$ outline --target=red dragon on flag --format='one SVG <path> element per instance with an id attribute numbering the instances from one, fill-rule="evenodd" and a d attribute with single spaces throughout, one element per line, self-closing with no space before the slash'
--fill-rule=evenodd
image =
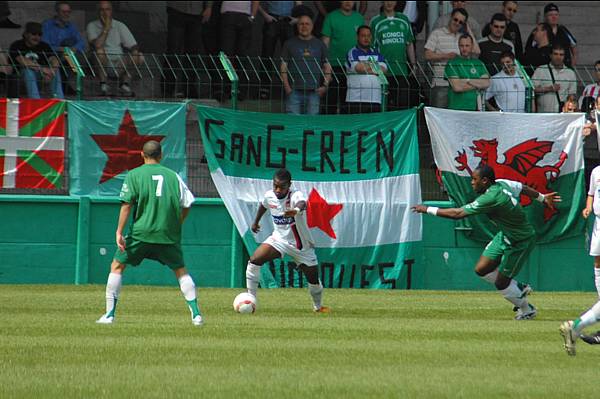
<path id="1" fill-rule="evenodd" d="M 473 146 L 468 147 L 473 151 L 473 156 L 481 159 L 478 165 L 489 165 L 495 170 L 496 178 L 517 181 L 527 185 L 542 193 L 550 193 L 549 183 L 556 180 L 560 174 L 560 169 L 568 157 L 567 153 L 562 151 L 557 162 L 553 165 L 538 165 L 546 155 L 552 151 L 553 141 L 539 141 L 535 138 L 515 145 L 504 153 L 504 162 L 498 162 L 498 143 L 496 139 L 489 140 L 481 139 L 472 141 Z M 472 176 L 472 171 L 468 164 L 467 152 L 463 148 L 463 152 L 459 151 L 455 160 L 458 164 L 457 168 L 460 172 L 465 170 Z M 544 220 L 548 220 L 557 212 L 555 209 L 545 208 L 544 213 Z M 527 206 L 532 202 L 529 197 L 522 195 L 520 199 L 522 206 Z"/>

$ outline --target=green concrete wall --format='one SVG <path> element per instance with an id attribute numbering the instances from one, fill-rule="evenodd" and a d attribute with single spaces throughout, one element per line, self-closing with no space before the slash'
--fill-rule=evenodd
<path id="1" fill-rule="evenodd" d="M 0 200 L 0 283 L 89 284 L 104 284 L 115 249 L 114 237 L 120 202 L 115 198 L 93 198 L 81 197 L 1 195 Z M 184 225 L 183 246 L 186 264 L 199 287 L 242 287 L 244 283 L 244 271 L 248 256 L 221 199 L 198 199 Z M 468 231 L 462 230 L 456 221 L 424 215 L 423 242 L 417 247 L 415 263 L 403 272 L 397 284 L 397 288 L 481 290 L 492 289 L 474 274 L 473 268 L 485 244 L 468 239 Z M 532 284 L 535 289 L 544 291 L 561 290 L 594 291 L 592 258 L 587 255 L 586 241 L 583 235 L 551 244 L 537 246 L 519 278 Z M 130 268 L 124 278 L 125 284 L 176 285 L 173 275 L 169 269 L 155 262 L 148 261 L 136 268 Z M 450 203 L 435 203 L 436 206 L 450 206 Z"/>
<path id="2" fill-rule="evenodd" d="M 52 196 L 28 196 L 2 195 L 0 199 L 0 213 L 2 221 L 0 225 L 0 283 L 18 283 L 105 284 L 115 247 L 115 231 L 120 205 L 116 198 L 83 198 Z M 196 201 L 184 226 L 182 246 L 187 267 L 198 285 L 202 287 L 220 287 L 241 286 L 247 256 L 244 252 L 241 241 L 225 208 L 220 199 L 201 199 Z M 138 267 L 131 267 L 124 276 L 124 282 L 131 284 L 176 285 L 172 271 L 154 261 L 145 261 Z"/>

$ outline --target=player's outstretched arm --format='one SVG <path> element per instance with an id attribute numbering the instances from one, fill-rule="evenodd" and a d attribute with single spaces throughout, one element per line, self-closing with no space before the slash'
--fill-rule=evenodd
<path id="1" fill-rule="evenodd" d="M 427 206 L 421 204 L 412 207 L 412 211 L 418 213 L 426 213 L 434 216 L 438 216 L 451 219 L 461 219 L 469 215 L 461 208 L 442 208 Z"/>
<path id="2" fill-rule="evenodd" d="M 545 194 L 541 193 L 529 186 L 523 185 L 521 193 L 533 199 L 545 204 L 550 208 L 554 210 L 556 202 L 561 202 L 561 197 L 557 192 L 553 192 Z"/>
<path id="3" fill-rule="evenodd" d="M 255 233 L 256 233 L 260 231 L 260 220 L 267 210 L 262 204 L 260 204 L 253 224 L 252 223 L 251 230 Z"/>

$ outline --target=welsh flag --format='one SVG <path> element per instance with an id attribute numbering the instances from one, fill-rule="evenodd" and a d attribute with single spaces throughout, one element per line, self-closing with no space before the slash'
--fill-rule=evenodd
<path id="1" fill-rule="evenodd" d="M 145 141 L 154 140 L 160 142 L 163 149 L 162 164 L 176 171 L 184 180 L 186 176 L 185 137 L 186 103 L 166 103 L 139 101 L 74 101 L 69 103 L 68 112 L 71 162 L 70 167 L 70 194 L 75 195 L 95 195 L 114 196 L 118 195 L 127 171 L 144 164 L 140 154 Z"/>
<path id="2" fill-rule="evenodd" d="M 470 177 L 473 170 L 482 163 L 493 167 L 497 178 L 518 181 L 532 187 L 541 193 L 558 192 L 563 200 L 554 211 L 525 196 L 521 196 L 521 203 L 538 234 L 538 242 L 545 243 L 581 234 L 586 224 L 579 214 L 585 203 L 585 187 L 582 131 L 585 121 L 584 113 L 534 114 L 458 111 L 426 107 L 425 114 L 431 138 L 435 161 L 442 175 L 442 181 L 451 199 L 460 207 L 470 202 L 476 197 L 470 185 Z M 486 216 L 464 218 L 461 222 L 472 229 L 471 237 L 485 242 L 497 231 Z"/>
<path id="3" fill-rule="evenodd" d="M 24 188 L 62 189 L 64 182 L 63 176 L 64 168 L 65 136 L 65 104 L 62 100 L 46 99 L 0 99 L 0 163 L 2 167 L 0 171 L 0 187 L 5 188 Z"/>
<path id="4" fill-rule="evenodd" d="M 261 232 L 255 236 L 250 229 L 260 202 L 272 185 L 273 173 L 283 166 L 292 173 L 292 187 L 303 192 L 308 199 L 307 219 L 315 242 L 324 284 L 329 287 L 393 288 L 404 286 L 404 268 L 413 264 L 415 243 L 421 240 L 421 218 L 411 212 L 410 207 L 421 201 L 416 115 L 416 109 L 382 114 L 331 116 L 301 116 L 235 111 L 197 106 L 200 129 L 212 178 L 250 254 L 272 233 L 272 220 L 268 212 L 261 221 Z M 296 286 L 292 280 L 293 266 L 289 259 L 262 268 L 262 287 Z"/>

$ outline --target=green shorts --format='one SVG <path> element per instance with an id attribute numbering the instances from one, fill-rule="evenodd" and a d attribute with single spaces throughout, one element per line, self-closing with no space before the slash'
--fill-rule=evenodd
<path id="1" fill-rule="evenodd" d="M 126 248 L 123 253 L 117 248 L 114 257 L 115 260 L 127 265 L 137 266 L 145 259 L 150 259 L 155 260 L 165 265 L 174 270 L 184 267 L 183 253 L 180 244 L 162 244 L 148 243 L 133 239 L 129 236 L 125 238 Z"/>
<path id="2" fill-rule="evenodd" d="M 536 236 L 514 243 L 509 241 L 502 232 L 498 232 L 494 237 L 487 245 L 482 255 L 494 260 L 501 260 L 498 269 L 499 273 L 507 277 L 511 278 L 517 275 L 526 261 L 529 255 L 535 246 L 536 240 Z"/>

